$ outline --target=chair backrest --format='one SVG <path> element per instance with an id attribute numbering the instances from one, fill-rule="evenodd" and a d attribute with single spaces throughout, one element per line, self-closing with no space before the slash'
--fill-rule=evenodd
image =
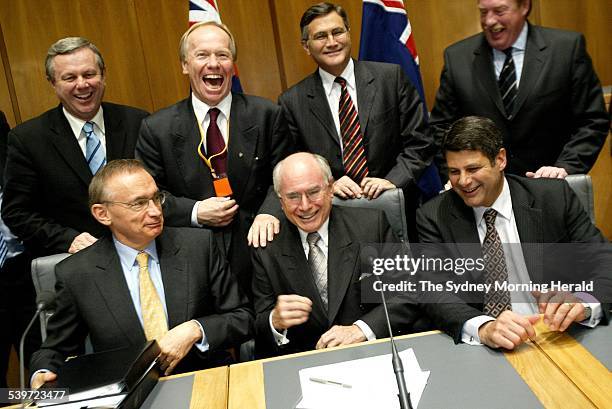
<path id="1" fill-rule="evenodd" d="M 401 189 L 396 188 L 383 192 L 378 198 L 371 200 L 365 198 L 344 200 L 334 196 L 333 204 L 339 206 L 370 208 L 378 209 L 384 212 L 391 227 L 398 238 L 403 242 L 408 242 L 408 237 L 407 224 L 405 210 L 404 196 Z"/>
<path id="2" fill-rule="evenodd" d="M 37 296 L 41 294 L 41 292 L 46 291 L 55 292 L 55 284 L 56 280 L 55 271 L 55 265 L 71 255 L 68 253 L 62 253 L 33 259 L 31 265 L 31 274 Z M 54 312 L 50 310 L 46 310 L 40 315 L 40 319 L 42 340 L 44 341 L 46 337 L 46 327 L 48 319 Z"/>
<path id="3" fill-rule="evenodd" d="M 590 218 L 593 224 L 595 224 L 594 203 L 592 181 L 590 175 L 578 174 L 573 175 L 568 175 L 565 179 L 571 188 L 576 194 Z"/>

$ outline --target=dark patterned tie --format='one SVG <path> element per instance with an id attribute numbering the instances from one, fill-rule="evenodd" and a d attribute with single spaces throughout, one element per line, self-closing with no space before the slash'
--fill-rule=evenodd
<path id="1" fill-rule="evenodd" d="M 309 246 L 308 261 L 316 285 L 326 310 L 328 305 L 327 274 L 327 265 L 326 258 L 322 250 L 317 245 L 321 237 L 316 231 L 312 233 L 308 233 L 307 240 Z"/>
<path id="2" fill-rule="evenodd" d="M 3 266 L 6 260 L 8 253 L 8 247 L 3 233 L 0 229 L 0 268 Z"/>
<path id="3" fill-rule="evenodd" d="M 484 218 L 486 225 L 486 234 L 482 246 L 485 259 L 485 283 L 492 285 L 491 290 L 485 294 L 484 301 L 484 314 L 497 318 L 504 310 L 511 310 L 511 301 L 509 292 L 501 290 L 495 291 L 495 282 L 501 284 L 508 281 L 508 276 L 504 252 L 500 238 L 495 226 L 495 220 L 498 213 L 493 209 L 488 209 L 484 214 Z"/>
<path id="4" fill-rule="evenodd" d="M 217 120 L 220 110 L 216 108 L 211 108 L 208 112 L 210 117 L 210 121 L 206 135 L 206 155 L 211 160 L 211 164 L 217 176 L 227 175 L 227 151 L 224 151 L 225 147 L 225 142 L 217 123 Z M 224 152 L 222 154 L 218 155 L 220 152 Z M 212 157 L 212 156 L 217 154 L 217 156 Z"/>
<path id="5" fill-rule="evenodd" d="M 511 47 L 503 51 L 506 56 L 503 67 L 498 80 L 499 87 L 506 115 L 510 119 L 512 116 L 515 100 L 517 96 L 517 82 L 515 66 L 512 55 L 512 47 Z"/>
<path id="6" fill-rule="evenodd" d="M 368 176 L 368 170 L 364 148 L 363 139 L 358 115 L 347 89 L 346 81 L 343 77 L 338 77 L 334 80 L 341 85 L 341 94 L 339 104 L 339 118 L 343 150 L 343 162 L 346 175 L 359 185 L 364 177 Z"/>

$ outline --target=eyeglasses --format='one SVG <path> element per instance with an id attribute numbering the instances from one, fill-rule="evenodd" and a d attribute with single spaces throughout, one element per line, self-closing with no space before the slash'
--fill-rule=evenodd
<path id="1" fill-rule="evenodd" d="M 159 207 L 164 204 L 166 197 L 165 193 L 158 191 L 152 197 L 148 198 L 140 198 L 135 200 L 131 202 L 109 201 L 104 201 L 100 203 L 120 205 L 132 211 L 137 212 L 142 211 L 149 208 L 149 203 L 152 201 L 155 206 Z"/>
<path id="2" fill-rule="evenodd" d="M 331 35 L 335 40 L 339 40 L 343 38 L 347 34 L 348 30 L 345 28 L 341 28 L 339 27 L 334 29 L 330 32 L 318 32 L 312 35 L 312 40 L 322 43 L 326 43 Z"/>
<path id="3" fill-rule="evenodd" d="M 282 195 L 283 199 L 292 204 L 299 204 L 301 201 L 304 194 L 310 202 L 320 200 L 326 190 L 323 186 L 317 186 L 317 187 L 310 189 L 303 193 L 299 192 L 292 192 Z"/>

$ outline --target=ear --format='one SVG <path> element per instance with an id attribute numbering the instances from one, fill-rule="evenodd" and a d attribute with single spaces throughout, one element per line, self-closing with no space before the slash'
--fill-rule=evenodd
<path id="1" fill-rule="evenodd" d="M 106 205 L 102 204 L 94 204 L 91 208 L 91 212 L 95 219 L 100 223 L 106 226 L 110 226 L 112 223 L 112 218 L 110 214 Z"/>
<path id="2" fill-rule="evenodd" d="M 306 52 L 310 57 L 311 53 L 308 46 L 307 41 L 303 40 L 301 42 L 302 46 Z"/>
<path id="3" fill-rule="evenodd" d="M 499 152 L 496 157 L 496 164 L 500 171 L 504 170 L 507 164 L 507 157 L 505 148 L 501 148 Z"/>
<path id="4" fill-rule="evenodd" d="M 182 73 L 185 74 L 189 74 L 188 67 L 187 68 L 187 63 L 185 62 L 181 62 L 182 69 Z"/>

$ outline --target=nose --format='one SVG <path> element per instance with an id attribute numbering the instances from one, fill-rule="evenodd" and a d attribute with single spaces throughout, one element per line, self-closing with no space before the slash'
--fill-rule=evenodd
<path id="1" fill-rule="evenodd" d="M 162 213 L 162 209 L 161 204 L 156 204 L 154 200 L 150 199 L 147 205 L 147 213 L 151 216 L 158 216 Z"/>
<path id="2" fill-rule="evenodd" d="M 207 64 L 210 67 L 215 67 L 219 65 L 218 59 L 217 58 L 215 54 L 211 54 L 208 59 Z"/>
<path id="3" fill-rule="evenodd" d="M 82 76 L 78 76 L 76 80 L 76 84 L 78 88 L 88 87 L 89 85 L 88 80 L 86 79 Z"/>
<path id="4" fill-rule="evenodd" d="M 334 33 L 328 32 L 327 35 L 327 39 L 326 44 L 328 47 L 332 47 L 336 45 L 337 45 L 338 42 L 337 41 L 333 34 Z"/>
<path id="5" fill-rule="evenodd" d="M 471 179 L 470 175 L 464 172 L 462 172 L 459 176 L 457 181 L 457 185 L 461 187 L 467 186 L 471 183 Z"/>
<path id="6" fill-rule="evenodd" d="M 300 197 L 300 201 L 299 206 L 300 210 L 308 210 L 311 205 L 310 199 L 308 197 L 306 193 L 302 193 Z"/>
<path id="7" fill-rule="evenodd" d="M 487 11 L 486 13 L 482 15 L 482 22 L 485 27 L 494 27 L 497 22 L 497 20 L 493 11 Z"/>

